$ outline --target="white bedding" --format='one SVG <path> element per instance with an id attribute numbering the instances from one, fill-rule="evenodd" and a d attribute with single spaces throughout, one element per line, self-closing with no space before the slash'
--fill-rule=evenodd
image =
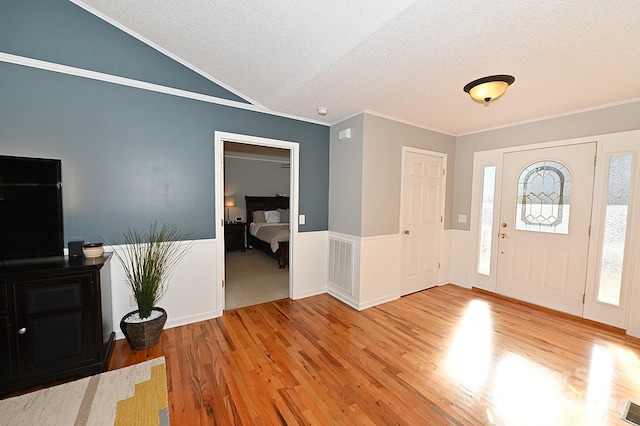
<path id="1" fill-rule="evenodd" d="M 250 234 L 270 244 L 271 250 L 275 253 L 278 249 L 280 241 L 289 241 L 289 223 L 250 223 L 249 228 Z"/>

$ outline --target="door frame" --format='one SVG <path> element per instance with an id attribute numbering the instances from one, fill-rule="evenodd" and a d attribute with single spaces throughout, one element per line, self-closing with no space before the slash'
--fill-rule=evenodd
<path id="1" fill-rule="evenodd" d="M 607 324 L 629 330 L 634 322 L 632 316 L 634 304 L 630 300 L 638 300 L 640 287 L 632 284 L 638 282 L 640 266 L 631 259 L 637 258 L 637 254 L 640 249 L 637 239 L 640 229 L 640 209 L 637 204 L 640 197 L 640 132 L 626 132 L 611 137 L 608 141 L 607 146 L 598 152 L 598 165 L 596 169 L 596 179 L 602 183 L 595 188 L 592 213 L 592 225 L 588 264 L 587 282 L 583 317 L 600 323 L 607 319 Z M 624 254 L 625 263 L 622 271 L 620 295 L 620 305 L 611 305 L 597 300 L 598 281 L 602 256 L 603 235 L 605 228 L 605 218 L 608 190 L 608 183 L 609 159 L 616 155 L 632 155 L 631 182 L 629 196 L 626 236 Z M 636 330 L 633 334 L 639 337 Z"/>
<path id="2" fill-rule="evenodd" d="M 293 271 L 295 263 L 295 249 L 298 232 L 299 164 L 299 143 L 294 142 L 219 131 L 214 131 L 214 140 L 215 218 L 214 224 L 216 240 L 216 265 L 218 273 L 216 283 L 217 311 L 223 313 L 225 306 L 225 257 L 224 234 L 224 142 L 230 142 L 286 149 L 290 151 L 290 218 L 289 265 L 288 269 L 289 277 L 289 298 L 296 298 L 296 284 L 293 279 Z"/>
<path id="3" fill-rule="evenodd" d="M 574 139 L 532 144 L 527 144 L 499 149 L 474 152 L 472 175 L 472 192 L 469 222 L 470 222 L 469 257 L 467 276 L 467 281 L 470 287 L 475 287 L 495 293 L 497 285 L 497 260 L 498 248 L 497 239 L 499 235 L 498 225 L 500 218 L 500 210 L 502 191 L 502 178 L 504 154 L 508 153 L 596 142 L 596 153 L 600 156 L 601 146 L 599 137 L 587 137 Z M 477 264 L 480 229 L 477 219 L 481 213 L 482 203 L 483 175 L 484 167 L 496 166 L 495 176 L 493 222 L 493 236 L 491 252 L 490 275 L 477 274 Z M 598 185 L 598 181 L 593 184 Z"/>
<path id="4" fill-rule="evenodd" d="M 427 155 L 440 158 L 442 159 L 444 173 L 442 178 L 441 195 L 441 204 L 440 213 L 443 218 L 440 229 L 441 235 L 439 249 L 439 257 L 442 261 L 442 253 L 444 237 L 444 218 L 446 203 L 446 185 L 448 162 L 448 155 L 445 153 L 433 151 L 407 146 L 402 146 L 401 165 L 400 207 L 399 216 L 399 230 L 398 234 L 401 242 L 403 227 L 403 213 L 406 206 L 404 206 L 404 196 L 403 192 L 405 187 L 405 157 L 408 152 Z M 400 265 L 398 272 L 398 295 L 402 293 L 401 285 L 402 279 L 402 271 Z M 440 285 L 442 281 L 442 273 L 443 269 L 439 267 L 438 276 L 438 281 L 436 285 Z M 403 265 L 402 252 L 402 247 L 400 247 L 400 264 Z"/>
<path id="5" fill-rule="evenodd" d="M 504 153 L 511 152 L 593 142 L 597 143 L 596 153 L 597 159 L 594 182 L 594 196 L 592 204 L 592 224 L 587 275 L 586 299 L 589 297 L 590 285 L 594 284 L 594 274 L 598 265 L 593 265 L 593 260 L 599 257 L 600 248 L 594 238 L 602 229 L 602 216 L 597 214 L 599 191 L 606 191 L 607 177 L 602 169 L 605 164 L 605 155 L 617 151 L 616 142 L 631 139 L 640 141 L 640 129 L 631 131 L 603 134 L 549 142 L 528 144 L 484 151 L 478 151 L 474 153 L 472 176 L 472 191 L 470 215 L 470 230 L 468 244 L 467 286 L 480 288 L 495 293 L 497 268 L 494 260 L 497 256 L 497 248 L 499 209 L 494 208 L 492 258 L 490 275 L 484 276 L 476 272 L 480 234 L 478 220 L 481 211 L 483 170 L 487 166 L 496 166 L 495 204 L 500 205 L 502 174 L 502 164 Z M 624 291 L 629 299 L 624 326 L 617 326 L 625 329 L 627 334 L 640 338 L 640 306 L 632 300 L 640 300 L 640 264 L 628 265 L 629 286 Z M 629 213 L 631 217 L 630 230 L 632 243 L 629 248 L 629 258 L 634 258 L 640 255 L 640 244 L 634 243 L 640 233 L 640 207 Z M 640 187 L 636 186 L 635 193 L 636 201 L 640 196 Z M 634 175 L 640 180 L 640 163 Z M 638 158 L 640 162 L 640 147 L 638 147 Z"/>
<path id="6" fill-rule="evenodd" d="M 597 142 L 592 142 L 505 153 L 503 157 L 502 190 L 499 218 L 501 237 L 496 239 L 498 254 L 496 274 L 496 293 L 577 316 L 582 317 L 584 310 L 584 295 L 586 291 L 591 221 L 593 206 L 593 196 Z M 570 181 L 570 212 L 566 222 L 567 226 L 566 232 L 547 231 L 518 228 L 517 209 L 521 202 L 517 201 L 522 173 L 534 165 L 544 161 L 557 162 L 566 168 Z M 515 262 L 513 255 L 527 253 L 527 257 Z M 524 276 L 513 277 L 513 272 L 528 271 Z M 517 250 L 523 243 L 529 250 Z"/>

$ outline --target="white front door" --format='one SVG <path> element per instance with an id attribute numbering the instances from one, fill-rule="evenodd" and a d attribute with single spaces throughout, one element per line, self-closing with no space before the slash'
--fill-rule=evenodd
<path id="1" fill-rule="evenodd" d="M 595 143 L 581 144 L 516 152 L 504 154 L 498 254 L 497 293 L 510 297 L 582 317 L 587 266 L 594 171 Z"/>
<path id="2" fill-rule="evenodd" d="M 441 235 L 443 227 L 443 205 L 444 157 L 409 151 L 404 152 L 401 216 L 402 249 L 401 254 L 401 281 L 400 286 L 401 296 L 438 285 L 438 279 Z"/>

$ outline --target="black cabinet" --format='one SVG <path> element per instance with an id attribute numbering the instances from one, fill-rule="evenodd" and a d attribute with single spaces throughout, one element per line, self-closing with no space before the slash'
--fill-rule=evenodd
<path id="1" fill-rule="evenodd" d="M 0 316 L 0 346 L 2 349 L 0 352 L 0 385 L 10 382 L 13 378 L 12 360 L 11 351 L 7 349 L 10 348 L 9 331 L 9 321 L 7 316 Z"/>
<path id="2" fill-rule="evenodd" d="M 94 259 L 79 259 L 57 258 L 47 262 L 37 261 L 10 265 L 0 268 L 0 371 L 0 394 L 62 378 L 95 374 L 107 370 L 114 337 L 112 326 L 110 284 L 108 267 L 103 268 L 110 256 Z"/>
<path id="3" fill-rule="evenodd" d="M 241 222 L 237 222 L 233 223 L 229 222 L 230 223 L 225 223 L 224 229 L 225 237 L 225 251 L 241 250 L 242 252 L 246 251 L 245 240 L 245 234 L 246 224 Z"/>

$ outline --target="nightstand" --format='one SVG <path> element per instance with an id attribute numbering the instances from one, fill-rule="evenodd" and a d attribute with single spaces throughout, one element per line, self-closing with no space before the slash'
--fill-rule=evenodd
<path id="1" fill-rule="evenodd" d="M 226 251 L 241 250 L 239 251 L 246 252 L 245 241 L 245 234 L 246 224 L 243 222 L 236 222 L 234 223 L 230 222 L 224 224 L 225 243 L 225 247 Z"/>

